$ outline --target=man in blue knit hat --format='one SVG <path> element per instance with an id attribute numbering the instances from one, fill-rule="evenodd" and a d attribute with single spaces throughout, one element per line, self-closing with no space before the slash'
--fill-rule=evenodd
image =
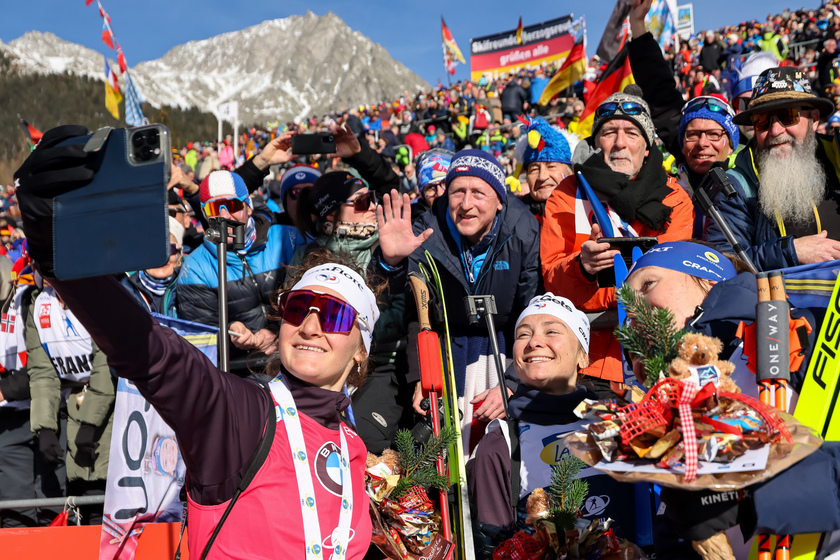
<path id="1" fill-rule="evenodd" d="M 505 415 L 489 338 L 485 324 L 470 325 L 463 298 L 469 294 L 494 296 L 497 309 L 495 320 L 499 345 L 503 354 L 508 356 L 513 340 L 513 330 L 516 319 L 535 294 L 539 283 L 539 225 L 526 206 L 506 192 L 504 171 L 493 156 L 481 150 L 462 150 L 454 155 L 445 178 L 446 191 L 414 224 L 415 233 L 431 228 L 435 233 L 410 257 L 409 268 L 418 271 L 421 264 L 427 269 L 425 250 L 431 254 L 441 275 L 453 348 L 454 368 L 464 431 L 464 444 L 475 443 L 483 432 L 482 424 L 476 424 L 474 434 L 470 437 L 474 421 L 485 421 Z M 415 396 L 415 409 L 419 411 L 420 391 Z"/>
<path id="2" fill-rule="evenodd" d="M 682 153 L 690 170 L 698 176 L 705 175 L 716 161 L 726 161 L 739 144 L 740 136 L 738 126 L 732 122 L 736 111 L 718 94 L 693 98 L 683 107 L 678 130 L 678 139 Z"/>

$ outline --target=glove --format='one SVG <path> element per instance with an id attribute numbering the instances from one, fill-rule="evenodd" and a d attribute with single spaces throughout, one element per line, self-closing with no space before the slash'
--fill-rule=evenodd
<path id="1" fill-rule="evenodd" d="M 696 491 L 678 490 L 670 488 L 663 488 L 660 495 L 661 499 L 666 505 L 665 514 L 672 522 L 677 534 L 681 537 L 693 541 L 703 541 L 738 524 L 738 517 L 740 502 L 746 497 L 746 493 L 742 491 L 736 491 L 718 492 L 710 490 Z"/>
<path id="2" fill-rule="evenodd" d="M 17 187 L 16 192 L 28 246 L 28 253 L 39 266 L 41 274 L 48 277 L 54 277 L 53 260 L 53 198 L 84 186 L 91 182 L 95 174 L 92 164 L 94 159 L 94 153 L 85 152 L 82 145 L 56 146 L 63 141 L 88 134 L 86 127 L 75 125 L 63 125 L 47 131 L 35 149 L 24 162 L 14 175 Z"/>
<path id="3" fill-rule="evenodd" d="M 39 449 L 43 457 L 50 464 L 55 465 L 63 462 L 63 450 L 57 436 L 55 431 L 51 429 L 42 429 L 38 432 L 39 444 Z"/>
<path id="4" fill-rule="evenodd" d="M 95 450 L 100 446 L 94 441 L 95 433 L 95 426 L 86 423 L 82 423 L 77 433 L 75 440 L 76 449 L 74 459 L 77 465 L 84 468 L 92 468 L 98 455 Z"/>

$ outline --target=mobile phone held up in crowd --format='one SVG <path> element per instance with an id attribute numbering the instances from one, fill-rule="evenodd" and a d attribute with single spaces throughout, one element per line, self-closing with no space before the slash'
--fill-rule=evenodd
<path id="1" fill-rule="evenodd" d="M 93 163 L 94 179 L 84 187 L 55 197 L 53 211 L 54 269 L 57 279 L 72 279 L 148 269 L 163 266 L 170 256 L 167 196 L 167 187 L 170 177 L 171 142 L 169 130 L 164 125 L 155 124 L 135 128 L 121 129 L 103 128 L 91 135 L 66 140 L 63 144 L 83 144 L 86 151 L 95 153 Z"/>
<path id="2" fill-rule="evenodd" d="M 658 243 L 658 237 L 630 237 L 610 238 L 604 237 L 597 240 L 598 243 L 610 243 L 610 250 L 619 250 L 629 270 L 632 265 L 632 254 L 633 248 L 638 246 L 643 254 Z M 615 269 L 611 267 L 600 271 L 596 274 L 597 284 L 599 288 L 612 287 L 616 286 Z"/>
<path id="3" fill-rule="evenodd" d="M 297 155 L 318 154 L 331 154 L 336 153 L 336 147 L 335 140 L 332 134 L 328 133 L 315 133 L 307 134 L 297 134 L 291 138 L 291 147 L 292 153 Z"/>

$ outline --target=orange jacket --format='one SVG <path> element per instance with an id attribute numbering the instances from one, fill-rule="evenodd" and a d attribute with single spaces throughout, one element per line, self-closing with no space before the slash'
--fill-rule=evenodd
<path id="1" fill-rule="evenodd" d="M 601 311 L 617 307 L 615 288 L 598 288 L 597 283 L 586 278 L 580 268 L 579 259 L 581 244 L 589 239 L 591 227 L 589 204 L 578 196 L 577 177 L 569 176 L 560 183 L 546 203 L 540 239 L 540 252 L 545 290 L 570 299 L 578 309 L 588 312 Z M 666 232 L 658 232 L 635 220 L 628 224 L 641 236 L 656 236 L 661 242 L 691 239 L 694 215 L 693 203 L 674 177 L 668 176 L 668 185 L 672 191 L 662 202 L 673 209 Z M 590 343 L 590 366 L 581 373 L 611 381 L 623 381 L 620 356 L 620 344 L 613 338 L 611 330 L 593 330 Z"/>

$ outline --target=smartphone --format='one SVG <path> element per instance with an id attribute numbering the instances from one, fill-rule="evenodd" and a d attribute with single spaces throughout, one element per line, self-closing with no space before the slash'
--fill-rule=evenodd
<path id="1" fill-rule="evenodd" d="M 92 182 L 81 188 L 55 197 L 53 207 L 54 271 L 58 279 L 74 279 L 161 267 L 168 261 L 170 253 L 167 188 L 170 177 L 171 142 L 169 130 L 164 125 L 155 124 L 136 128 L 122 129 L 103 128 L 91 135 L 69 139 L 63 144 L 83 144 L 86 151 L 95 153 L 92 165 L 95 172 Z"/>
<path id="2" fill-rule="evenodd" d="M 291 147 L 292 153 L 297 155 L 314 154 L 329 154 L 336 153 L 336 146 L 334 137 L 331 133 L 320 132 L 322 133 L 302 134 L 297 134 L 291 138 Z"/>
<path id="3" fill-rule="evenodd" d="M 658 237 L 632 237 L 610 238 L 603 237 L 597 240 L 600 243 L 610 243 L 610 250 L 619 250 L 626 264 L 628 269 L 632 266 L 632 252 L 634 247 L 639 247 L 643 254 L 658 243 Z M 612 267 L 599 271 L 596 276 L 598 288 L 615 287 L 616 283 L 614 267 Z"/>

